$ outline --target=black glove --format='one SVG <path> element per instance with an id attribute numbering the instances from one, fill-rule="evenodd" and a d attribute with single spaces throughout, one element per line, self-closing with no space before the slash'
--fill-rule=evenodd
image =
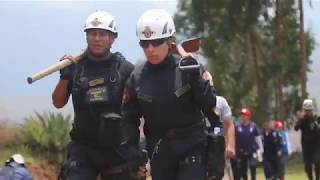
<path id="1" fill-rule="evenodd" d="M 192 57 L 186 57 L 181 59 L 179 64 L 179 68 L 181 71 L 189 76 L 193 79 L 198 79 L 200 76 L 200 66 L 198 61 Z"/>
<path id="2" fill-rule="evenodd" d="M 72 64 L 60 70 L 60 79 L 67 80 L 72 80 L 73 76 L 74 68 L 75 68 L 74 66 L 76 65 Z"/>
<path id="3" fill-rule="evenodd" d="M 60 72 L 60 79 L 67 80 L 72 80 L 73 76 L 74 66 L 74 64 L 70 64 L 72 65 L 66 66 L 66 67 L 61 69 Z M 64 55 L 60 60 L 61 61 L 65 59 L 69 59 L 72 63 L 72 56 L 68 55 Z"/>

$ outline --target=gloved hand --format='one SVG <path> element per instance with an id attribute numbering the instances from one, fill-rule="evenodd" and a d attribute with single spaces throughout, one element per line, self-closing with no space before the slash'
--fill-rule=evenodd
<path id="1" fill-rule="evenodd" d="M 194 58 L 190 56 L 186 56 L 188 57 L 185 57 L 180 60 L 179 67 L 180 69 L 183 73 L 187 73 L 191 75 L 192 76 L 194 76 L 194 78 L 198 78 L 200 75 L 200 66 L 198 61 Z"/>
<path id="2" fill-rule="evenodd" d="M 70 65 L 60 70 L 60 79 L 67 80 L 71 80 L 73 76 L 74 66 L 74 64 L 73 64 Z M 73 57 L 70 55 L 65 55 L 59 60 L 61 61 L 65 59 L 67 59 L 71 61 L 73 63 Z"/>

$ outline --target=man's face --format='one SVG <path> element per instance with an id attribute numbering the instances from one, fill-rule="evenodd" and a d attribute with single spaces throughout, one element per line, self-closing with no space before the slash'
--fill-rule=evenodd
<path id="1" fill-rule="evenodd" d="M 307 117 L 312 117 L 313 115 L 313 110 L 310 110 L 304 109 L 305 115 Z"/>
<path id="2" fill-rule="evenodd" d="M 272 123 L 270 122 L 265 122 L 263 125 L 264 130 L 267 132 L 271 131 L 272 127 Z"/>
<path id="3" fill-rule="evenodd" d="M 242 114 L 240 116 L 240 122 L 243 124 L 245 124 L 249 122 L 250 118 L 250 116 Z"/>
<path id="4" fill-rule="evenodd" d="M 101 29 L 90 29 L 86 31 L 86 37 L 89 51 L 93 54 L 92 55 L 100 57 L 106 55 L 107 51 L 111 48 L 113 41 L 114 43 L 115 37 L 111 32 Z"/>

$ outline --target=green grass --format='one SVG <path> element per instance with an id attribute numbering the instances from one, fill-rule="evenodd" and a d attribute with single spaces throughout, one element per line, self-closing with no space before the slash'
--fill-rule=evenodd
<path id="1" fill-rule="evenodd" d="M 304 166 L 301 155 L 301 154 L 298 154 L 298 153 L 291 156 L 290 159 L 287 164 L 285 174 L 285 179 L 288 180 L 305 180 L 307 179 L 306 175 L 304 171 Z M 257 180 L 263 180 L 265 179 L 264 176 L 263 168 L 261 167 L 260 166 L 257 170 Z"/>

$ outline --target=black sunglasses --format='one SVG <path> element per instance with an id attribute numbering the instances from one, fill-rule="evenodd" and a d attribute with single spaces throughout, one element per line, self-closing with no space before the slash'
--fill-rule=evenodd
<path id="1" fill-rule="evenodd" d="M 150 43 L 153 47 L 157 47 L 164 43 L 166 40 L 164 37 L 163 39 L 149 40 L 141 40 L 140 39 L 139 44 L 142 48 L 146 48 L 149 47 Z"/>

